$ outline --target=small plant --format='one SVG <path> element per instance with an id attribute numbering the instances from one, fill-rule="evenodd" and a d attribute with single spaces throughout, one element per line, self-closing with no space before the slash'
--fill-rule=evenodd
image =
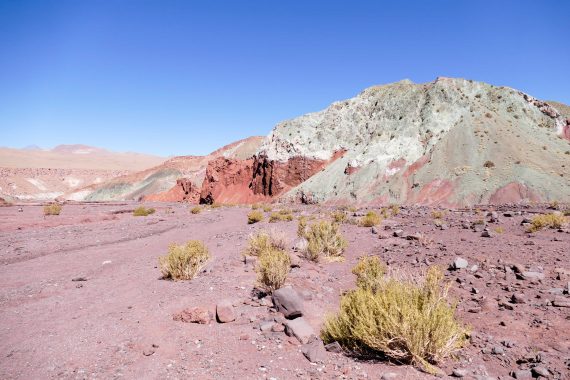
<path id="1" fill-rule="evenodd" d="M 399 205 L 395 204 L 391 204 L 393 205 L 390 205 L 390 208 L 392 216 L 396 216 L 400 213 L 400 209 Z"/>
<path id="2" fill-rule="evenodd" d="M 202 209 L 202 207 L 198 206 L 196 206 L 192 208 L 191 211 L 192 214 L 197 214 L 201 213 Z"/>
<path id="3" fill-rule="evenodd" d="M 272 210 L 272 206 L 267 204 L 263 204 L 265 205 L 262 205 L 262 208 L 264 212 L 271 212 Z"/>
<path id="4" fill-rule="evenodd" d="M 171 244 L 168 250 L 168 254 L 159 258 L 159 266 L 164 279 L 186 280 L 190 280 L 194 278 L 199 271 L 203 269 L 207 262 L 211 257 L 207 248 L 202 242 L 196 240 L 192 240 L 184 245 Z"/>
<path id="5" fill-rule="evenodd" d="M 147 216 L 154 213 L 156 210 L 153 208 L 148 208 L 148 209 L 143 206 L 140 206 L 133 211 L 133 215 L 136 216 Z"/>
<path id="6" fill-rule="evenodd" d="M 501 226 L 499 226 L 495 228 L 495 232 L 499 234 L 503 234 L 504 232 L 504 228 Z"/>
<path id="7" fill-rule="evenodd" d="M 297 236 L 300 238 L 305 238 L 306 236 L 307 221 L 307 217 L 305 216 L 300 216 L 298 220 Z"/>
<path id="8" fill-rule="evenodd" d="M 402 276 L 385 276 L 381 274 L 381 264 L 368 260 L 360 262 L 355 269 L 357 273 L 372 273 L 360 279 L 374 279 L 372 287 L 369 280 L 361 280 L 357 288 L 346 293 L 341 299 L 339 313 L 327 318 L 321 331 L 321 336 L 325 343 L 337 342 L 347 349 L 357 353 L 378 353 L 402 362 L 406 362 L 423 367 L 428 372 L 437 373 L 434 365 L 451 355 L 465 344 L 468 331 L 455 317 L 456 306 L 448 303 L 449 284 L 443 284 L 443 271 L 437 267 L 430 267 L 424 277 L 406 278 Z"/>
<path id="9" fill-rule="evenodd" d="M 559 229 L 560 228 L 567 223 L 567 219 L 563 214 L 559 213 L 551 213 L 547 214 L 535 215 L 532 219 L 530 227 L 527 230 L 527 232 L 535 232 L 545 228 Z"/>
<path id="10" fill-rule="evenodd" d="M 484 165 L 485 168 L 491 168 L 495 167 L 495 165 L 491 160 L 490 162 L 489 160 L 485 162 Z"/>
<path id="11" fill-rule="evenodd" d="M 331 213 L 331 217 L 333 221 L 334 222 L 340 224 L 340 223 L 344 223 L 347 219 L 347 214 L 343 211 L 339 210 Z"/>
<path id="12" fill-rule="evenodd" d="M 435 211 L 432 211 L 431 215 L 433 219 L 441 219 L 445 216 L 445 212 L 443 211 L 437 210 L 433 210 Z"/>
<path id="13" fill-rule="evenodd" d="M 52 204 L 45 205 L 43 209 L 44 214 L 45 216 L 58 215 L 61 213 L 62 207 L 60 204 L 56 203 L 50 203 Z"/>
<path id="14" fill-rule="evenodd" d="M 271 213 L 269 221 L 271 223 L 282 221 L 292 221 L 293 219 L 292 211 L 287 209 L 283 209 L 276 212 Z"/>
<path id="15" fill-rule="evenodd" d="M 263 252 L 275 248 L 273 249 L 285 250 L 287 246 L 287 241 L 284 235 L 275 231 L 268 232 L 266 231 L 262 231 L 250 236 L 248 240 L 248 246 L 242 254 L 252 256 L 261 256 Z"/>
<path id="16" fill-rule="evenodd" d="M 305 237 L 308 242 L 306 256 L 309 260 L 317 262 L 322 255 L 329 259 L 334 260 L 342 259 L 342 255 L 347 245 L 346 241 L 339 232 L 337 224 L 326 221 L 320 221 L 313 224 L 307 229 L 305 231 Z"/>
<path id="17" fill-rule="evenodd" d="M 261 208 L 261 205 L 256 203 L 257 204 L 252 204 L 251 207 L 252 210 L 256 210 Z"/>
<path id="18" fill-rule="evenodd" d="M 290 269 L 290 264 L 291 264 L 289 255 L 283 250 L 272 247 L 262 252 L 262 253 L 259 257 L 258 265 L 256 266 L 257 278 L 260 285 L 269 293 L 271 293 L 284 285 Z"/>
<path id="19" fill-rule="evenodd" d="M 221 208 L 222 206 L 222 204 L 220 203 L 215 202 L 213 203 L 209 206 L 213 209 Z"/>
<path id="20" fill-rule="evenodd" d="M 362 217 L 360 221 L 360 225 L 364 227 L 370 227 L 378 225 L 381 221 L 381 217 L 373 211 L 369 211 L 366 215 Z"/>
<path id="21" fill-rule="evenodd" d="M 257 210 L 254 210 L 247 214 L 248 220 L 248 224 L 253 224 L 262 221 L 264 218 L 264 216 L 262 212 Z"/>
<path id="22" fill-rule="evenodd" d="M 386 270 L 385 266 L 381 262 L 377 256 L 367 256 L 360 258 L 360 259 L 355 267 L 353 268 L 352 273 L 356 275 L 357 278 L 356 283 L 359 288 L 368 289 L 376 292 L 380 285 Z"/>

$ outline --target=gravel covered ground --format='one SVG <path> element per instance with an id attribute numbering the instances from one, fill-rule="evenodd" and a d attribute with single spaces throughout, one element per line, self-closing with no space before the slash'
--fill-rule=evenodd
<path id="1" fill-rule="evenodd" d="M 252 231 L 276 229 L 287 235 L 292 256 L 296 237 L 297 221 L 289 222 L 247 224 L 248 207 L 226 207 L 207 209 L 194 216 L 184 204 L 156 204 L 157 212 L 147 217 L 133 217 L 134 203 L 109 204 L 67 204 L 59 216 L 44 217 L 41 205 L 1 207 L 0 215 L 0 379 L 107 379 L 111 378 L 164 379 L 256 379 L 271 378 L 422 379 L 432 377 L 412 367 L 324 351 L 321 363 L 311 363 L 302 352 L 308 349 L 296 337 L 283 333 L 283 316 L 274 309 L 270 298 L 258 298 L 254 289 L 256 276 L 251 263 L 244 263 L 241 253 Z M 299 257 L 287 280 L 303 300 L 303 319 L 318 333 L 325 314 L 336 310 L 342 292 L 355 286 L 351 270 L 361 255 L 377 255 L 392 268 L 416 273 L 433 264 L 466 266 L 465 268 L 446 271 L 446 277 L 452 282 L 452 297 L 458 301 L 458 317 L 472 329 L 469 345 L 439 367 L 447 375 L 482 379 L 535 378 L 541 375 L 555 379 L 570 379 L 570 234 L 568 229 L 547 229 L 529 235 L 520 222 L 538 212 L 552 212 L 540 206 L 505 206 L 478 210 L 445 210 L 440 222 L 434 219 L 431 208 L 405 208 L 373 229 L 344 223 L 340 229 L 348 241 L 344 262 L 314 264 Z M 205 271 L 192 281 L 161 281 L 157 261 L 172 242 L 182 243 L 194 238 L 205 242 L 213 257 Z M 172 317 L 192 307 L 215 314 L 217 304 L 227 300 L 236 320 L 226 323 L 185 323 Z M 294 206 L 294 214 L 327 217 L 329 208 L 315 206 Z"/>

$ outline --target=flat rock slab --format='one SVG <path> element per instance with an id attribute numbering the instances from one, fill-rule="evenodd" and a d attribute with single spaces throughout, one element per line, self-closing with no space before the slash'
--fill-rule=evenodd
<path id="1" fill-rule="evenodd" d="M 293 336 L 298 339 L 301 343 L 305 344 L 309 342 L 311 338 L 315 336 L 315 333 L 313 329 L 307 322 L 304 318 L 300 317 L 292 320 L 287 320 L 285 323 L 285 331 L 288 336 Z"/>
<path id="2" fill-rule="evenodd" d="M 282 313 L 286 318 L 291 319 L 303 316 L 303 300 L 295 290 L 291 287 L 285 287 L 275 291 L 273 294 L 273 300 L 274 304 L 278 311 Z"/>
<path id="3" fill-rule="evenodd" d="M 327 354 L 323 342 L 319 339 L 315 339 L 302 346 L 301 350 L 304 356 L 312 363 L 325 363 L 327 358 Z"/>
<path id="4" fill-rule="evenodd" d="M 216 314 L 218 322 L 223 323 L 233 322 L 236 318 L 233 306 L 231 300 L 222 300 L 217 304 L 216 309 Z"/>

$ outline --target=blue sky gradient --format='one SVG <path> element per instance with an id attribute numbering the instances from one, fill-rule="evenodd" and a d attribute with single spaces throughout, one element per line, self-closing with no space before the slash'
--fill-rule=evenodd
<path id="1" fill-rule="evenodd" d="M 81 143 L 121 151 L 135 151 L 162 155 L 205 154 L 225 144 L 252 135 L 266 135 L 277 122 L 325 108 L 331 102 L 352 97 L 367 87 L 408 78 L 416 82 L 428 82 L 439 76 L 461 77 L 517 88 L 539 98 L 570 103 L 570 1 L 541 1 L 519 0 L 483 1 L 440 0 L 428 1 L 223 1 L 127 0 L 53 1 L 0 0 L 0 146 L 20 147 L 32 144 L 49 147 L 59 144 Z"/>

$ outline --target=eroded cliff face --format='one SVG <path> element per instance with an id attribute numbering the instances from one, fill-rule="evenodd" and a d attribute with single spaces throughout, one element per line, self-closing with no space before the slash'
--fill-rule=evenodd
<path id="1" fill-rule="evenodd" d="M 181 178 L 176 181 L 176 185 L 167 191 L 143 196 L 142 200 L 147 201 L 172 202 L 186 202 L 195 204 L 199 202 L 201 187 L 194 184 L 189 178 Z"/>

